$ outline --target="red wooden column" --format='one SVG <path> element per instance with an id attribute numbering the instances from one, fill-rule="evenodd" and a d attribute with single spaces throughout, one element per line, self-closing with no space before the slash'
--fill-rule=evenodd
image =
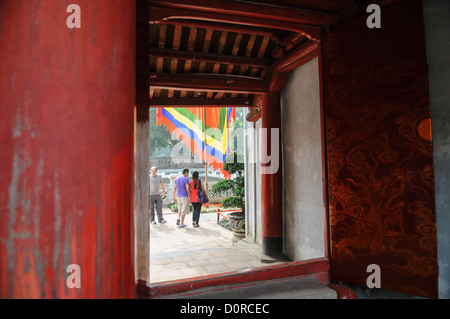
<path id="1" fill-rule="evenodd" d="M 281 119 L 280 94 L 271 92 L 263 94 L 262 103 L 263 112 L 261 122 L 262 129 L 266 129 L 267 134 L 267 138 L 262 137 L 261 148 L 262 156 L 267 155 L 274 158 L 277 151 L 278 155 L 278 166 L 273 160 L 267 163 L 262 162 L 261 187 L 261 217 L 262 229 L 261 227 L 263 253 L 270 256 L 279 257 L 282 255 L 282 236 L 283 232 L 282 221 L 282 190 L 283 184 L 282 179 L 281 136 Z M 272 143 L 272 135 L 278 129 L 278 138 Z"/>
<path id="2" fill-rule="evenodd" d="M 149 274 L 150 276 L 149 219 L 149 193 L 150 187 L 149 183 L 150 161 L 149 137 L 150 132 L 149 119 L 149 75 L 150 67 L 149 52 L 150 44 L 149 9 L 147 0 L 137 0 L 137 22 L 136 31 L 137 35 L 136 56 L 136 108 L 135 171 L 134 202 L 135 226 L 135 250 L 136 254 L 135 261 L 136 277 L 138 285 L 138 295 L 142 289 L 146 289 L 147 285 L 150 281 Z"/>
<path id="3" fill-rule="evenodd" d="M 133 109 L 135 101 L 135 33 L 136 23 L 135 2 L 127 0 L 27 1 L 6 0 L 0 2 L 0 36 L 1 40 L 0 61 L 0 155 L 0 298 L 131 298 L 135 296 L 133 256 Z M 81 29 L 69 29 L 66 24 L 67 7 L 72 2 L 81 7 Z M 66 281 L 70 274 L 66 268 L 73 263 L 80 267 L 80 288 L 69 288 Z"/>

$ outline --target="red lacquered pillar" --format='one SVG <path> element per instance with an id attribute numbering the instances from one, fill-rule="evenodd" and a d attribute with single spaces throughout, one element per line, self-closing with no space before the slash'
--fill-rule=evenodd
<path id="1" fill-rule="evenodd" d="M 262 124 L 261 122 L 262 129 L 266 129 L 266 138 L 262 135 L 261 149 L 262 155 L 270 157 L 270 161 L 262 159 L 261 168 L 261 195 L 262 199 L 261 208 L 261 219 L 262 227 L 261 231 L 262 237 L 262 245 L 263 253 L 270 256 L 277 257 L 282 256 L 283 219 L 282 210 L 282 191 L 283 187 L 282 178 L 281 133 L 281 118 L 280 93 L 267 93 L 263 95 L 263 103 Z"/>
<path id="2" fill-rule="evenodd" d="M 28 1 L 6 0 L 0 2 L 0 148 L 0 298 L 133 298 L 135 294 L 133 258 L 133 111 L 135 100 L 135 79 L 136 9 L 135 2 L 127 0 Z M 67 13 L 67 6 L 74 2 L 80 7 L 81 29 L 70 29 L 65 22 L 72 12 Z M 69 288 L 66 281 L 71 273 L 66 270 L 71 263 L 80 266 L 80 288 Z"/>

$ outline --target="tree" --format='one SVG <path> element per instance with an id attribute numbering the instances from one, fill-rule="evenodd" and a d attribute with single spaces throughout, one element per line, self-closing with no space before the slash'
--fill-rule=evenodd
<path id="1" fill-rule="evenodd" d="M 159 126 L 156 125 L 156 114 L 157 108 L 150 108 L 150 141 L 149 139 L 151 155 L 158 149 L 172 150 L 175 145 L 179 142 L 177 139 L 172 140 L 170 132 L 163 125 Z"/>

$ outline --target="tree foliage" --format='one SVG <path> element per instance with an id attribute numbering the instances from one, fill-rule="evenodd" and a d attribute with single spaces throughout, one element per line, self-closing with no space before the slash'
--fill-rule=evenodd
<path id="1" fill-rule="evenodd" d="M 238 174 L 235 178 L 231 180 L 222 180 L 215 184 L 212 188 L 213 192 L 218 193 L 222 191 L 233 190 L 234 196 L 228 197 L 222 201 L 223 208 L 234 207 L 238 207 L 245 211 L 245 179 L 243 175 L 244 169 L 244 163 L 239 163 L 237 160 L 238 156 L 242 156 L 244 154 L 238 154 L 237 150 L 238 148 L 234 146 L 233 162 L 226 161 L 224 164 L 223 169 L 227 171 L 231 174 Z M 238 117 L 230 126 L 230 130 L 235 130 L 243 127 L 243 124 Z M 235 134 L 233 143 L 237 143 L 237 137 Z"/>
<path id="2" fill-rule="evenodd" d="M 170 133 L 164 125 L 156 126 L 156 114 L 157 108 L 150 108 L 150 137 L 149 141 L 150 145 L 150 151 L 152 156 L 156 150 L 161 149 L 172 150 L 175 145 L 179 142 L 177 139 L 172 139 Z"/>

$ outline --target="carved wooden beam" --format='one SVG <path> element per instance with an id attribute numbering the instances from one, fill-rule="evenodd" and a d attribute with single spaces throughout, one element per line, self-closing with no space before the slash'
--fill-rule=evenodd
<path id="1" fill-rule="evenodd" d="M 290 72 L 307 62 L 318 55 L 319 46 L 317 42 L 310 41 L 296 49 L 291 53 L 274 63 L 272 67 L 275 72 Z"/>
<path id="2" fill-rule="evenodd" d="M 193 20 L 200 20 L 213 22 L 243 25 L 246 26 L 267 28 L 292 31 L 293 32 L 299 33 L 314 41 L 320 41 L 321 29 L 319 26 L 307 25 L 295 22 L 288 21 L 272 20 L 265 18 L 259 18 L 243 16 L 237 16 L 206 12 L 167 8 L 151 7 L 150 10 L 150 23 L 160 23 L 169 20 L 174 19 L 178 20 L 182 19 Z"/>
<path id="3" fill-rule="evenodd" d="M 291 32 L 288 36 L 287 36 L 274 47 L 272 51 L 272 57 L 275 59 L 279 59 L 293 51 L 294 49 L 298 47 L 304 43 L 309 41 L 309 39 L 302 35 L 298 33 Z"/>
<path id="4" fill-rule="evenodd" d="M 244 65 L 258 67 L 264 67 L 273 64 L 273 60 L 257 58 L 227 55 L 206 53 L 202 52 L 186 51 L 165 49 L 150 47 L 150 57 L 158 57 L 180 59 L 204 62 L 218 63 L 238 65 Z"/>
<path id="5" fill-rule="evenodd" d="M 279 21 L 296 23 L 301 24 L 316 25 L 333 24 L 339 22 L 339 16 L 328 12 L 304 9 L 297 7 L 288 7 L 280 5 L 268 4 L 253 2 L 227 1 L 221 0 L 151 0 L 150 3 L 151 6 L 177 9 L 217 14 L 224 16 L 232 16 L 252 18 L 263 19 L 273 21 Z"/>
<path id="6" fill-rule="evenodd" d="M 247 98 L 223 98 L 219 99 L 207 98 L 156 98 L 150 100 L 150 107 L 194 107 L 192 106 L 211 107 L 225 106 L 232 107 L 247 107 L 251 104 L 251 100 Z"/>
<path id="7" fill-rule="evenodd" d="M 244 77 L 240 76 L 233 76 L 213 74 L 158 74 L 152 73 L 150 76 L 150 87 L 154 88 L 180 90 L 195 90 L 208 92 L 221 92 L 244 93 L 263 93 L 268 91 L 269 83 L 266 81 L 255 78 Z"/>

